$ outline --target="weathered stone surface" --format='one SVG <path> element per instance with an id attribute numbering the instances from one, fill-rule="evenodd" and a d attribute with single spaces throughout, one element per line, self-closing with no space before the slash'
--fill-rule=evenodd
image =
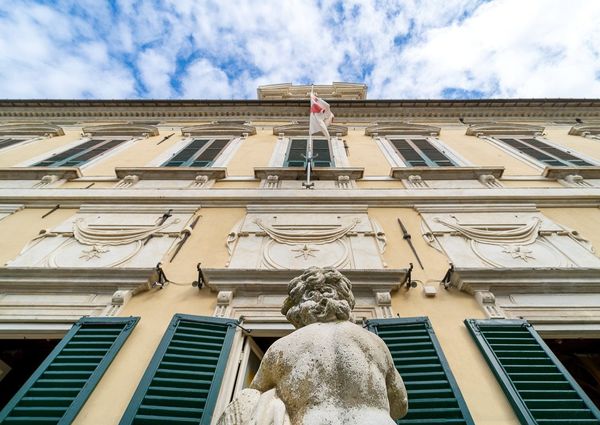
<path id="1" fill-rule="evenodd" d="M 378 336 L 351 322 L 350 314 L 355 304 L 350 281 L 335 269 L 311 268 L 290 282 L 288 289 L 289 294 L 281 311 L 298 330 L 276 341 L 267 351 L 249 390 L 245 390 L 228 406 L 218 425 L 287 425 L 393 425 L 395 420 L 405 415 L 408 407 L 406 392 L 401 378 L 395 368 L 388 348 Z"/>

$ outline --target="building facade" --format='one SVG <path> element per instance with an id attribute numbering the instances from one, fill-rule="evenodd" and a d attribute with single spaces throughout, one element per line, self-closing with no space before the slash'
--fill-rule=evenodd
<path id="1" fill-rule="evenodd" d="M 600 258 L 594 248 L 600 248 L 600 100 L 367 100 L 365 85 L 337 83 L 315 88 L 329 103 L 336 116 L 328 137 L 314 134 L 313 188 L 305 188 L 310 87 L 281 84 L 258 88 L 259 100 L 221 101 L 0 101 L 0 365 L 1 423 L 145 424 L 182 423 L 214 424 L 229 401 L 250 382 L 268 346 L 294 329 L 279 312 L 290 280 L 310 266 L 337 268 L 351 280 L 356 297 L 355 320 L 380 335 L 389 346 L 409 393 L 409 414 L 400 424 L 600 424 Z"/>

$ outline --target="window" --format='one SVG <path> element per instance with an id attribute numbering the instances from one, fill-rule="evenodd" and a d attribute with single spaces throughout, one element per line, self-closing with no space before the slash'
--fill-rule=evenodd
<path id="1" fill-rule="evenodd" d="M 173 318 L 135 392 L 121 420 L 119 425 L 154 423 L 193 423 L 203 425 L 210 425 L 234 335 L 236 320 L 177 314 Z"/>
<path id="2" fill-rule="evenodd" d="M 139 318 L 132 317 L 128 318 L 81 318 L 72 328 L 0 413 L 0 423 L 46 423 L 50 424 L 71 423 L 126 340 Z"/>
<path id="3" fill-rule="evenodd" d="M 536 160 L 541 162 L 547 166 L 591 166 L 595 165 L 580 158 L 572 154 L 566 150 L 560 149 L 536 138 L 532 137 L 495 137 L 495 139 Z"/>
<path id="4" fill-rule="evenodd" d="M 162 165 L 166 167 L 207 167 L 211 166 L 222 151 L 229 144 L 230 139 L 193 138 L 193 140 Z"/>
<path id="5" fill-rule="evenodd" d="M 34 164 L 31 166 L 54 167 L 75 167 L 83 164 L 93 159 L 98 157 L 108 151 L 131 139 L 129 138 L 93 138 L 72 148 L 66 150 Z"/>
<path id="6" fill-rule="evenodd" d="M 306 161 L 307 139 L 291 139 L 289 145 L 287 155 L 283 166 L 290 167 L 306 167 Z M 315 167 L 333 167 L 333 162 L 329 141 L 326 139 L 313 139 L 313 163 Z"/>
<path id="7" fill-rule="evenodd" d="M 430 140 L 422 137 L 416 137 L 414 138 L 389 138 L 388 140 L 403 161 L 407 166 L 418 167 L 447 167 L 456 166 L 457 164 L 438 148 L 432 144 Z"/>
<path id="8" fill-rule="evenodd" d="M 33 138 L 37 136 L 27 137 L 3 136 L 0 136 L 0 149 L 15 145 L 22 142 Z"/>
<path id="9" fill-rule="evenodd" d="M 443 423 L 461 425 L 470 425 L 474 424 L 465 402 L 453 376 L 430 323 L 426 317 L 416 318 L 385 319 L 367 320 L 367 328 L 382 338 L 391 352 L 394 363 L 404 382 L 408 394 L 409 408 L 407 415 L 398 421 L 398 425 L 407 424 L 439 424 Z"/>
<path id="10" fill-rule="evenodd" d="M 593 403 L 529 323 L 524 320 L 504 320 L 465 320 L 467 327 L 499 382 L 522 424 L 528 425 L 589 424 L 600 424 L 600 411 Z"/>

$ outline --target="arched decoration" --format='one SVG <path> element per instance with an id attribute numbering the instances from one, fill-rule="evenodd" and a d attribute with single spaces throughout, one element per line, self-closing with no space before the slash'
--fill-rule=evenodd
<path id="1" fill-rule="evenodd" d="M 0 136 L 40 136 L 51 137 L 62 136 L 65 134 L 62 128 L 56 125 L 44 123 L 20 123 L 18 124 L 8 124 L 0 126 Z"/>
<path id="2" fill-rule="evenodd" d="M 540 126 L 524 124 L 502 123 L 483 123 L 481 124 L 474 124 L 469 127 L 466 132 L 467 135 L 476 136 L 490 136 L 499 135 L 506 136 L 510 135 L 529 136 L 541 135 L 544 131 L 544 127 Z"/>
<path id="3" fill-rule="evenodd" d="M 285 136 L 308 136 L 309 128 L 309 120 L 303 121 L 296 121 L 289 124 L 284 125 L 280 126 L 275 126 L 273 129 L 273 134 L 278 135 L 282 134 Z M 346 136 L 348 132 L 348 128 L 344 126 L 333 124 L 327 127 L 330 135 L 335 136 L 337 135 Z M 321 134 L 320 132 L 315 134 Z"/>
<path id="4" fill-rule="evenodd" d="M 570 130 L 568 134 L 577 136 L 596 135 L 600 135 L 600 123 L 595 123 L 593 124 L 580 124 L 573 126 Z"/>
<path id="5" fill-rule="evenodd" d="M 442 130 L 438 127 L 428 125 L 416 124 L 399 121 L 381 121 L 371 125 L 365 129 L 365 135 L 370 136 L 376 134 L 380 136 L 397 135 L 409 135 L 432 136 L 439 136 L 440 130 Z"/>
<path id="6" fill-rule="evenodd" d="M 181 131 L 182 135 L 187 136 L 232 136 L 239 137 L 245 134 L 250 135 L 256 135 L 256 127 L 247 124 L 246 121 L 215 121 L 208 124 L 186 127 L 182 128 Z"/>
<path id="7" fill-rule="evenodd" d="M 149 125 L 133 124 L 121 123 L 123 124 L 112 124 L 83 127 L 82 132 L 93 136 L 121 136 L 144 137 L 156 136 L 159 134 L 158 129 L 154 126 Z"/>

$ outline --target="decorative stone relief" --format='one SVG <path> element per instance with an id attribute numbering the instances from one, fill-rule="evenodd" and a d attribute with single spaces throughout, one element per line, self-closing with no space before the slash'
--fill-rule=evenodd
<path id="1" fill-rule="evenodd" d="M 484 206 L 469 205 L 459 206 L 459 205 L 417 207 L 423 220 L 424 238 L 431 244 L 445 253 L 456 268 L 464 269 L 483 268 L 549 268 L 600 267 L 600 258 L 595 256 L 589 243 L 573 232 L 549 220 L 532 206 L 506 205 Z"/>
<path id="2" fill-rule="evenodd" d="M 53 186 L 60 180 L 58 175 L 54 175 L 44 175 L 39 182 L 36 183 L 31 187 L 36 188 L 43 188 Z"/>
<path id="3" fill-rule="evenodd" d="M 376 269 L 385 267 L 382 256 L 385 246 L 385 235 L 380 227 L 368 217 L 366 207 L 362 206 L 307 206 L 249 206 L 245 219 L 231 230 L 225 242 L 231 255 L 229 268 L 272 269 L 302 269 L 311 265 L 338 267 L 348 269 L 359 268 Z"/>
<path id="4" fill-rule="evenodd" d="M 489 291 L 475 291 L 475 298 L 482 307 L 486 313 L 489 318 L 504 318 L 504 315 L 501 309 L 496 305 L 496 301 L 495 297 L 493 293 Z"/>
<path id="5" fill-rule="evenodd" d="M 103 206 L 84 205 L 77 214 L 51 230 L 42 230 L 39 235 L 29 242 L 17 257 L 8 263 L 8 267 L 50 267 L 54 268 L 71 267 L 104 267 L 113 268 L 154 267 L 171 248 L 185 230 L 187 223 L 196 209 L 195 207 L 143 206 L 125 206 L 121 205 Z"/>
<path id="6" fill-rule="evenodd" d="M 485 186 L 491 188 L 501 188 L 503 187 L 500 182 L 496 179 L 496 177 L 490 174 L 484 174 L 486 175 L 481 175 L 478 180 Z"/>
<path id="7" fill-rule="evenodd" d="M 407 180 L 408 184 L 406 185 L 413 188 L 428 188 L 428 185 L 426 181 L 421 178 L 421 176 L 417 175 L 410 175 Z"/>
<path id="8" fill-rule="evenodd" d="M 117 183 L 115 187 L 120 188 L 128 188 L 134 186 L 139 180 L 139 176 L 135 175 L 127 175 L 121 180 Z"/>
<path id="9" fill-rule="evenodd" d="M 593 185 L 589 183 L 585 178 L 580 175 L 575 174 L 571 174 L 566 176 L 562 179 L 558 179 L 559 182 L 568 187 L 582 187 L 586 188 L 589 187 L 593 187 Z"/>
<path id="10" fill-rule="evenodd" d="M 198 175 L 190 185 L 189 187 L 192 188 L 202 188 L 206 187 L 209 181 L 209 176 L 205 175 Z"/>

